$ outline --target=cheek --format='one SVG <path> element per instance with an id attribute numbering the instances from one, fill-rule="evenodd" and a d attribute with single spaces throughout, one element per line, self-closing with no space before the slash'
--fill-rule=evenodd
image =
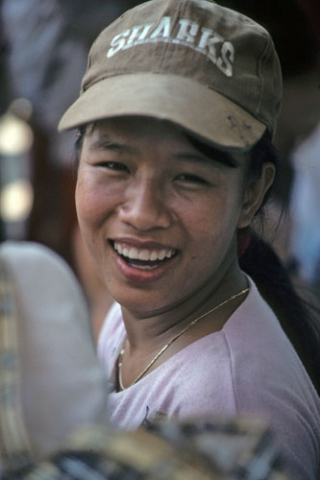
<path id="1" fill-rule="evenodd" d="M 111 213 L 115 211 L 121 197 L 121 192 L 114 187 L 114 185 L 107 182 L 103 175 L 99 174 L 99 172 L 93 171 L 89 168 L 83 167 L 79 172 L 76 188 L 75 195 L 76 208 L 79 221 L 87 225 L 95 226 L 99 226 Z"/>
<path id="2" fill-rule="evenodd" d="M 227 254 L 229 258 L 232 251 L 236 255 L 236 244 L 237 224 L 240 211 L 239 199 L 236 195 L 221 195 L 213 196 L 210 201 L 198 206 L 200 208 L 190 207 L 184 217 L 185 231 L 189 233 L 189 237 L 192 246 L 191 259 L 193 265 L 197 265 L 197 262 L 202 262 L 204 269 L 208 267 L 223 262 Z"/>
<path id="3" fill-rule="evenodd" d="M 80 225 L 94 224 L 98 221 L 99 215 L 99 210 L 101 207 L 101 201 L 98 193 L 94 186 L 90 184 L 90 181 L 85 180 L 80 176 L 77 182 L 75 194 L 75 200 L 77 213 Z"/>
<path id="4" fill-rule="evenodd" d="M 184 216 L 189 231 L 193 231 L 196 237 L 206 239 L 212 238 L 213 243 L 214 242 L 224 237 L 232 236 L 237 228 L 237 223 L 240 210 L 239 203 L 235 199 L 227 195 L 221 195 L 211 199 L 208 202 L 204 202 L 198 206 L 194 205 L 189 209 L 187 211 Z"/>

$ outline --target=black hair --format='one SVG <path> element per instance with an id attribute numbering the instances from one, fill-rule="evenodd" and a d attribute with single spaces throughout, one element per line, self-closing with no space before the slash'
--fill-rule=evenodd
<path id="1" fill-rule="evenodd" d="M 261 294 L 275 313 L 284 331 L 298 354 L 310 377 L 319 395 L 320 395 L 320 334 L 319 311 L 302 298 L 298 294 L 285 267 L 279 257 L 269 243 L 260 236 L 257 232 L 246 229 L 246 236 L 250 235 L 249 245 L 239 259 L 240 268 L 252 278 Z M 275 165 L 277 172 L 279 165 L 279 158 L 268 131 L 262 137 L 252 148 L 249 154 L 249 174 L 252 179 L 260 177 L 264 163 L 269 162 Z M 237 164 L 230 151 L 223 151 L 187 133 L 186 135 L 190 142 L 203 154 L 227 165 L 231 168 L 236 168 Z M 75 148 L 76 152 L 76 167 L 77 171 L 86 126 L 81 126 L 78 131 Z M 269 199 L 276 184 L 277 176 L 273 185 L 266 194 L 261 207 L 256 215 L 263 218 L 264 208 Z"/>
<path id="2" fill-rule="evenodd" d="M 75 145 L 75 154 L 74 171 L 75 175 L 77 175 L 78 167 L 79 167 L 80 157 L 82 149 L 84 138 L 85 133 L 88 126 L 87 125 L 83 125 L 78 128 L 76 140 Z"/>
<path id="3" fill-rule="evenodd" d="M 262 295 L 275 313 L 284 331 L 298 354 L 320 396 L 320 389 L 320 311 L 316 306 L 300 296 L 294 286 L 289 273 L 272 246 L 257 233 L 251 230 L 249 246 L 240 257 L 239 262 L 241 269 L 253 279 Z M 250 163 L 250 170 L 252 175 L 259 176 L 264 162 L 272 162 L 277 170 L 279 163 L 279 157 L 267 132 L 251 150 Z M 264 199 L 263 205 L 257 214 L 263 217 L 263 209 L 272 193 L 272 189 L 270 189 Z"/>
<path id="4" fill-rule="evenodd" d="M 320 393 L 320 380 L 319 376 L 320 368 L 320 337 L 319 310 L 308 301 L 299 296 L 293 284 L 289 274 L 279 257 L 271 246 L 257 234 L 252 233 L 250 244 L 241 257 L 239 262 L 242 269 L 245 272 L 254 280 L 261 294 L 270 306 L 276 315 L 284 331 L 298 354 L 310 377 L 319 395 Z"/>

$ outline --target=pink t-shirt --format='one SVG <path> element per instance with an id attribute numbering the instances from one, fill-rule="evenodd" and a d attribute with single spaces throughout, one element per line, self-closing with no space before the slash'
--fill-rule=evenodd
<path id="1" fill-rule="evenodd" d="M 301 362 L 271 309 L 262 298 L 253 282 L 250 280 L 250 291 L 247 297 L 226 323 L 221 331 L 207 335 L 181 350 L 164 363 L 141 379 L 138 383 L 121 392 L 116 392 L 112 385 L 109 397 L 109 408 L 111 423 L 116 427 L 124 429 L 136 429 L 146 420 L 152 421 L 157 416 L 182 419 L 208 414 L 234 415 L 243 414 L 253 414 L 267 420 L 271 424 L 279 444 L 285 455 L 294 480 L 315 480 L 320 462 L 320 400 Z M 105 366 L 112 383 L 115 375 L 115 365 L 125 338 L 125 331 L 120 306 L 115 304 L 107 317 L 100 334 L 98 344 L 98 356 Z"/>

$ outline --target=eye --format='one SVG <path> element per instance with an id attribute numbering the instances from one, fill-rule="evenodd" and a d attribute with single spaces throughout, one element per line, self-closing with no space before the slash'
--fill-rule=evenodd
<path id="1" fill-rule="evenodd" d="M 129 171 L 128 167 L 124 164 L 119 162 L 109 161 L 103 161 L 98 163 L 97 162 L 97 166 L 113 171 L 118 172 L 127 172 Z"/>
<path id="2" fill-rule="evenodd" d="M 186 173 L 178 175 L 176 179 L 179 181 L 192 184 L 208 185 L 209 184 L 207 180 L 204 179 L 204 178 L 197 175 Z"/>

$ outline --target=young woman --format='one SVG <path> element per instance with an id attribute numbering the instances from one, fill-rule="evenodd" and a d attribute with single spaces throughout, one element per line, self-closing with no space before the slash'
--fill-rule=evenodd
<path id="1" fill-rule="evenodd" d="M 109 403 L 112 423 L 122 428 L 135 428 L 157 418 L 186 418 L 204 414 L 249 414 L 264 417 L 272 426 L 295 479 L 315 479 L 319 468 L 320 402 L 313 384 L 316 380 L 317 325 L 310 326 L 305 312 L 286 279 L 280 278 L 277 260 L 269 249 L 262 253 L 261 241 L 250 234 L 250 225 L 266 200 L 276 174 L 276 157 L 271 145 L 281 101 L 281 76 L 279 62 L 270 36 L 264 29 L 246 17 L 207 0 L 153 0 L 130 10 L 102 32 L 92 47 L 80 97 L 63 116 L 60 129 L 78 128 L 78 178 L 76 192 L 77 211 L 82 235 L 104 283 L 116 302 L 107 317 L 99 337 L 99 354 L 113 382 Z M 250 275 L 256 270 L 257 285 Z M 292 309 L 286 309 L 284 298 Z M 295 350 L 301 354 L 305 367 Z"/>

